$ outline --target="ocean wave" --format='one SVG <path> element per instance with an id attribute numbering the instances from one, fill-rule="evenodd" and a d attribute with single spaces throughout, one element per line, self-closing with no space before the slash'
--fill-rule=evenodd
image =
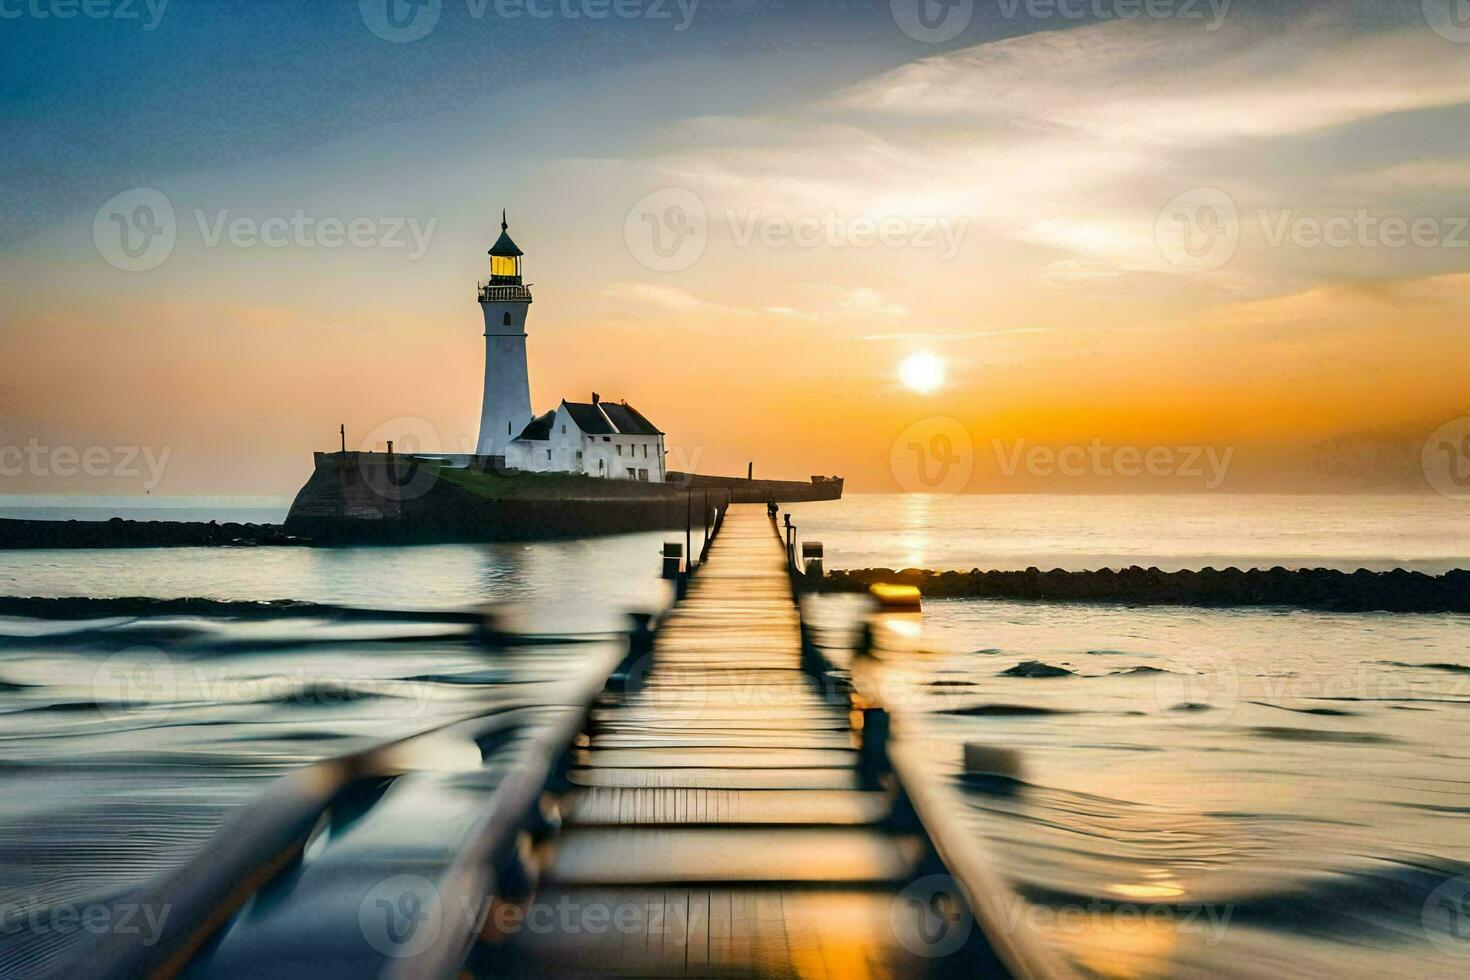
<path id="1" fill-rule="evenodd" d="M 999 672 L 1000 676 L 1035 678 L 1050 678 L 1068 676 L 1075 676 L 1075 672 L 1069 669 L 1044 663 L 1040 661 L 1028 660 L 1007 669 Z"/>
<path id="2" fill-rule="evenodd" d="M 1403 668 L 1435 670 L 1458 673 L 1470 673 L 1470 666 L 1444 662 L 1436 663 L 1415 663 L 1387 660 L 1381 660 L 1372 662 L 1379 665 Z"/>
<path id="3" fill-rule="evenodd" d="M 1326 939 L 1360 941 L 1367 936 L 1382 941 L 1415 945 L 1427 942 L 1435 917 L 1425 915 L 1425 905 L 1436 888 L 1470 871 L 1470 865 L 1439 858 L 1425 858 L 1420 861 L 1381 858 L 1364 867 L 1345 869 L 1304 877 L 1267 891 L 1195 897 L 1188 901 L 1140 898 L 1128 898 L 1127 905 L 1144 909 L 1161 908 L 1182 912 L 1206 904 L 1229 912 L 1229 923 Z M 1062 889 L 1031 882 L 1019 882 L 1016 891 L 1030 902 L 1051 907 L 1094 907 L 1121 904 L 1117 896 Z"/>
<path id="4" fill-rule="evenodd" d="M 1354 744 L 1384 744 L 1397 741 L 1391 737 L 1373 733 L 1324 730 L 1277 726 L 1258 726 L 1246 730 L 1248 733 L 1260 737 L 1284 741 Z"/>
<path id="5" fill-rule="evenodd" d="M 1274 708 L 1291 712 L 1319 716 L 1355 716 L 1359 713 L 1341 709 L 1329 708 L 1312 708 L 1296 707 L 1268 702 L 1251 700 L 1248 703 L 1264 707 Z"/>
<path id="6" fill-rule="evenodd" d="M 1079 713 L 1070 710 L 1046 708 L 1028 705 L 1010 704 L 979 704 L 945 710 L 939 713 L 951 715 L 973 717 L 1037 717 L 1065 715 Z"/>

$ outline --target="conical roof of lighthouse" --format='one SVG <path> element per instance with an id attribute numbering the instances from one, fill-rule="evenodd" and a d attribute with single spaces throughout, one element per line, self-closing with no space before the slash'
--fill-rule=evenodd
<path id="1" fill-rule="evenodd" d="M 502 215 L 501 233 L 499 237 L 487 253 L 492 256 L 519 257 L 524 254 L 508 235 L 508 227 L 504 209 Z"/>

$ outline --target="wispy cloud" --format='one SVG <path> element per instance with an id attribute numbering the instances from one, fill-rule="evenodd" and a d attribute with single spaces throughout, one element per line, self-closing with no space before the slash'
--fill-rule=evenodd
<path id="1" fill-rule="evenodd" d="M 1186 24 L 1114 22 L 1029 35 L 929 57 L 888 71 L 782 116 L 704 118 L 687 123 L 676 134 L 686 149 L 655 158 L 667 178 L 698 188 L 715 206 L 797 214 L 820 208 L 873 216 L 941 215 L 971 221 L 967 253 L 1015 270 L 1036 286 L 1098 285 L 1139 273 L 1178 274 L 1161 252 L 1154 227 L 1167 200 L 1194 187 L 1222 187 L 1241 208 L 1241 251 L 1227 267 L 1197 279 L 1229 294 L 1293 291 L 1322 276 L 1322 263 L 1286 250 L 1262 251 L 1255 209 L 1319 206 L 1325 187 L 1359 207 L 1387 207 L 1390 195 L 1410 190 L 1430 195 L 1470 191 L 1470 171 L 1453 159 L 1420 161 L 1418 148 L 1443 121 L 1421 121 L 1422 141 L 1400 138 L 1401 158 L 1362 173 L 1365 150 L 1380 159 L 1394 150 L 1353 125 L 1470 103 L 1470 58 L 1423 26 L 1374 32 L 1320 15 L 1267 34 L 1238 27 L 1208 34 Z M 1413 256 L 1400 252 L 1385 274 L 1413 274 Z M 1006 250 L 1007 242 L 1037 247 L 1030 254 Z M 1316 156 L 1304 166 L 1301 148 L 1310 144 Z M 1426 275 L 1445 271 L 1432 261 L 1421 270 Z"/>

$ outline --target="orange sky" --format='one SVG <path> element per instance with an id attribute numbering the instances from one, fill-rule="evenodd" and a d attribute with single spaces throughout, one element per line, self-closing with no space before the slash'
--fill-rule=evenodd
<path id="1" fill-rule="evenodd" d="M 536 295 L 528 323 L 533 403 L 539 411 L 592 392 L 629 400 L 669 433 L 670 467 L 787 477 L 843 473 L 852 489 L 890 491 L 905 485 L 891 460 L 895 440 L 916 421 L 956 418 L 969 436 L 974 491 L 1202 489 L 1188 479 L 1117 481 L 999 473 L 996 446 L 1211 446 L 1234 453 L 1227 490 L 1423 490 L 1417 454 L 1428 431 L 1470 411 L 1467 258 L 1453 243 L 1393 248 L 1361 241 L 1333 248 L 1270 240 L 1274 221 L 1353 215 L 1445 218 L 1470 212 L 1470 169 L 1446 142 L 1444 120 L 1470 97 L 1470 60 L 1429 31 L 1388 32 L 1371 40 L 1315 23 L 1277 36 L 1183 35 L 1170 26 L 1109 23 L 956 49 L 828 87 L 806 78 L 796 100 L 713 116 L 644 118 L 617 139 L 575 136 L 579 121 L 649 84 L 647 72 L 607 72 L 608 101 L 580 108 L 569 84 L 540 89 L 537 99 L 561 108 L 556 127 L 528 125 L 521 145 L 496 169 L 488 106 L 466 108 L 471 136 L 439 154 L 446 118 L 426 118 L 340 138 L 300 153 L 155 181 L 177 211 L 178 246 L 158 269 L 123 273 L 98 258 L 90 211 L 62 221 L 3 257 L 0 444 L 169 447 L 171 459 L 158 493 L 292 493 L 344 421 L 354 448 L 401 431 L 430 432 L 443 451 L 464 451 L 477 428 L 483 351 L 473 287 L 504 204 Z M 208 245 L 207 223 L 222 212 L 256 220 L 293 213 L 434 220 L 434 233 L 421 259 L 397 249 Z M 1223 188 L 1237 210 L 1238 247 L 1219 268 L 1181 268 L 1158 229 L 1171 200 L 1200 188 Z M 644 195 L 671 186 L 693 194 L 706 214 L 707 243 L 697 260 L 672 272 L 651 268 L 627 228 Z M 842 236 L 800 244 L 761 237 L 791 221 L 851 223 L 895 219 L 904 241 L 870 246 Z M 0 485 L 10 492 L 141 492 L 135 479 L 21 476 Z M 946 364 L 945 385 L 922 395 L 898 383 L 897 364 L 921 350 Z M 752 66 L 661 66 L 662 83 L 716 86 Z M 952 254 L 919 233 L 938 222 L 956 235 Z M 1163 51 L 1194 59 L 1186 74 Z"/>

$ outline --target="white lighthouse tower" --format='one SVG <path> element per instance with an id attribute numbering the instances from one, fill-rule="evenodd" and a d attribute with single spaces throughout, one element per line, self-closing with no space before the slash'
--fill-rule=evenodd
<path id="1" fill-rule="evenodd" d="M 523 284 L 521 262 L 523 254 L 508 234 L 508 225 L 503 211 L 501 234 L 489 251 L 491 262 L 491 279 L 478 287 L 478 299 L 484 313 L 486 350 L 484 391 L 477 454 L 505 456 L 508 444 L 532 421 L 527 362 L 525 323 L 532 297 L 529 288 Z"/>

